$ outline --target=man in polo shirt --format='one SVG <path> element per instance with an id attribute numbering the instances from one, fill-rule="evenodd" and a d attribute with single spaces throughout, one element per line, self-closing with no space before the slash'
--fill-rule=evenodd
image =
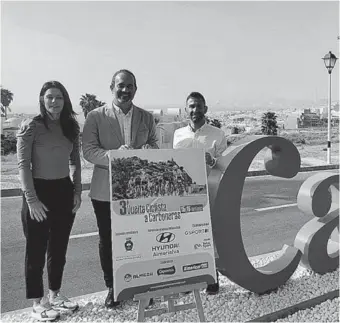
<path id="1" fill-rule="evenodd" d="M 207 174 L 209 174 L 209 170 L 215 166 L 218 159 L 227 148 L 227 141 L 224 132 L 218 128 L 217 128 L 206 123 L 205 115 L 208 109 L 205 99 L 201 93 L 197 92 L 191 92 L 187 98 L 185 110 L 189 119 L 189 123 L 187 126 L 177 129 L 174 134 L 173 143 L 173 149 L 186 148 L 203 148 L 205 151 L 205 159 L 207 167 Z M 218 273 L 217 274 L 217 283 L 208 286 L 207 291 L 208 294 L 215 294 L 219 292 Z M 218 257 L 215 245 L 215 257 Z"/>

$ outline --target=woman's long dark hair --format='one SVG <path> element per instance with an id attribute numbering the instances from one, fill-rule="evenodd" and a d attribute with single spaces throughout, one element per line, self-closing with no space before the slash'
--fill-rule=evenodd
<path id="1" fill-rule="evenodd" d="M 60 90 L 63 96 L 64 101 L 64 105 L 62 111 L 60 115 L 60 123 L 64 136 L 73 143 L 79 134 L 80 130 L 79 125 L 75 117 L 76 113 L 73 110 L 71 101 L 68 93 L 66 89 L 60 82 L 56 81 L 49 81 L 43 84 L 39 97 L 40 111 L 40 115 L 35 118 L 37 120 L 42 121 L 48 130 L 48 124 L 47 122 L 48 118 L 47 111 L 44 104 L 44 95 L 47 90 L 51 88 L 56 88 Z"/>

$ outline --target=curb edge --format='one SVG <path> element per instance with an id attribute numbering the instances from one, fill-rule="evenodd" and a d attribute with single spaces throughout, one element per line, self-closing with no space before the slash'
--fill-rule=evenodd
<path id="1" fill-rule="evenodd" d="M 315 171 L 320 170 L 324 170 L 339 169 L 339 165 L 333 164 L 335 165 L 329 165 L 311 166 L 301 167 L 299 171 L 299 173 L 304 172 Z M 258 170 L 254 171 L 248 171 L 247 176 L 247 177 L 260 176 L 266 175 L 270 175 L 270 173 L 268 171 L 264 170 Z"/>
<path id="2" fill-rule="evenodd" d="M 332 165 L 310 166 L 300 168 L 299 173 L 302 172 L 307 172 L 311 171 L 324 170 L 339 169 L 339 165 Z M 21 188 L 14 188 L 10 189 L 1 189 L 1 198 L 6 197 L 10 197 L 21 196 L 22 192 Z M 254 171 L 248 171 L 247 173 L 247 177 L 263 176 L 270 175 L 269 171 L 263 170 L 258 170 Z M 90 189 L 90 183 L 86 183 L 82 184 L 82 191 L 86 191 Z"/>
<path id="3" fill-rule="evenodd" d="M 339 289 L 338 289 L 327 293 L 308 300 L 302 302 L 280 310 L 265 315 L 245 322 L 274 322 L 278 320 L 278 319 L 282 319 L 287 317 L 301 310 L 303 310 L 314 307 L 328 300 L 331 300 L 337 297 L 339 297 Z"/>

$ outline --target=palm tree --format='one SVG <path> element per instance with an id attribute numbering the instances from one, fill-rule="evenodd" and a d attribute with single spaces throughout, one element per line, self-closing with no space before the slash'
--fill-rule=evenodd
<path id="1" fill-rule="evenodd" d="M 276 118 L 277 118 L 276 114 L 273 112 L 266 112 L 268 113 L 264 113 L 262 117 L 262 123 L 261 130 L 262 134 L 267 135 L 277 135 L 277 129 L 278 127 Z"/>
<path id="2" fill-rule="evenodd" d="M 81 96 L 80 101 L 80 103 L 79 103 L 83 111 L 84 115 L 85 119 L 86 118 L 88 113 L 93 110 L 106 104 L 107 103 L 97 100 L 96 95 L 86 93 L 86 94 Z"/>
<path id="3" fill-rule="evenodd" d="M 7 110 L 11 111 L 9 107 L 9 106 L 13 100 L 13 93 L 10 91 L 1 87 L 1 113 L 7 120 Z"/>

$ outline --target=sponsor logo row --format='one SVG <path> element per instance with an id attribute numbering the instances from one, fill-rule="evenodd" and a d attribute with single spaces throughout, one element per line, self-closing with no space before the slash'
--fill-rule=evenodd
<path id="1" fill-rule="evenodd" d="M 180 253 L 180 243 L 175 243 L 175 236 L 172 232 L 161 233 L 161 234 L 157 235 L 156 239 L 159 244 L 151 246 L 152 255 L 153 257 L 168 256 L 173 256 Z M 212 247 L 212 243 L 209 237 L 201 242 L 194 244 L 194 250 L 203 249 L 207 249 Z M 124 244 L 125 250 L 127 254 L 126 259 L 130 258 L 128 253 L 132 252 L 134 248 L 134 244 L 131 238 L 127 238 Z M 195 230 L 187 234 L 194 234 L 205 233 L 207 229 L 199 229 Z M 123 257 L 119 257 L 120 259 L 124 259 L 124 255 Z M 137 258 L 141 258 L 139 254 Z"/>
<path id="2" fill-rule="evenodd" d="M 200 262 L 202 263 L 198 263 L 186 265 L 182 266 L 182 272 L 187 272 L 199 270 L 203 270 L 208 268 L 208 262 Z M 141 273 L 135 274 L 126 273 L 124 277 L 124 281 L 127 282 L 138 279 L 150 277 L 154 276 L 154 272 L 145 272 Z M 169 267 L 165 267 L 157 269 L 156 274 L 158 276 L 170 276 L 175 274 L 176 273 L 176 269 L 175 265 L 173 265 Z"/>
<path id="3" fill-rule="evenodd" d="M 176 236 L 174 233 L 170 232 L 165 232 L 158 234 L 156 237 L 156 241 L 160 243 L 169 243 L 175 240 Z M 185 231 L 185 235 L 191 235 L 204 234 L 209 232 L 209 228 L 202 228 L 200 229 L 195 229 L 187 231 Z"/>
<path id="4" fill-rule="evenodd" d="M 171 226 L 173 227 L 159 228 L 152 228 L 148 229 L 148 232 L 162 232 L 166 231 L 177 230 L 181 228 L 180 226 Z M 139 234 L 139 231 L 137 230 L 132 230 L 130 231 L 116 232 L 115 235 L 117 236 L 130 235 L 134 235 Z M 210 226 L 210 224 L 206 222 L 207 223 L 198 223 L 192 224 L 192 227 L 195 228 L 205 227 Z M 191 231 L 187 231 L 185 232 L 189 232 Z M 207 232 L 209 231 L 204 231 Z"/>

